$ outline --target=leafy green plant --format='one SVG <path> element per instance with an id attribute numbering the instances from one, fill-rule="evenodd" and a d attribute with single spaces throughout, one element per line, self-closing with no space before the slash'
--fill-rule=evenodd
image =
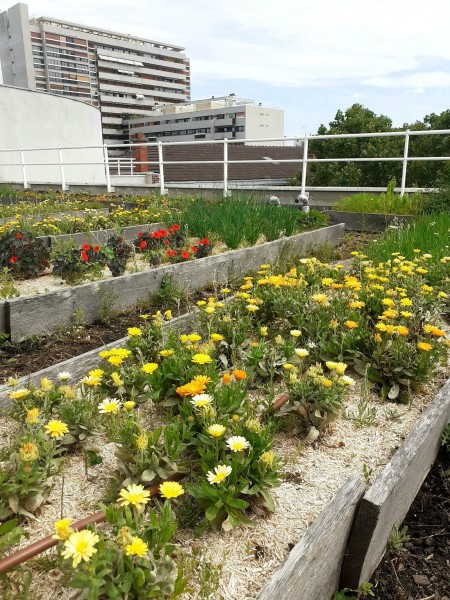
<path id="1" fill-rule="evenodd" d="M 407 533 L 407 528 L 406 526 L 400 529 L 394 523 L 389 540 L 389 548 L 396 552 L 400 552 L 404 550 L 404 544 L 410 540 L 410 536 Z"/>
<path id="2" fill-rule="evenodd" d="M 445 428 L 442 434 L 441 440 L 441 444 L 450 455 L 450 424 L 448 424 Z"/>
<path id="3" fill-rule="evenodd" d="M 358 589 L 358 590 L 351 589 L 349 588 L 345 588 L 335 593 L 333 600 L 356 600 L 370 596 L 375 598 L 375 595 L 372 589 L 373 585 L 370 583 L 362 583 Z"/>
<path id="4" fill-rule="evenodd" d="M 3 268 L 9 268 L 13 274 L 23 277 L 37 277 L 39 273 L 49 266 L 49 251 L 42 240 L 35 237 L 26 230 L 20 230 L 14 229 L 4 234 L 0 239 L 0 266 Z"/>
<path id="5" fill-rule="evenodd" d="M 394 179 L 388 183 L 386 192 L 380 194 L 370 193 L 359 193 L 348 197 L 340 198 L 333 207 L 334 210 L 341 211 L 364 213 L 375 213 L 405 215 L 416 215 L 422 213 L 423 195 L 419 192 L 408 194 L 402 196 L 394 191 L 396 183 Z"/>
<path id="6" fill-rule="evenodd" d="M 108 238 L 105 251 L 108 251 L 108 257 L 107 264 L 114 278 L 125 273 L 127 262 L 131 255 L 132 251 L 132 247 L 122 236 L 114 235 Z"/>
<path id="7" fill-rule="evenodd" d="M 97 245 L 92 246 L 86 243 L 80 249 L 71 247 L 64 248 L 53 257 L 53 274 L 58 275 L 68 283 L 72 285 L 81 281 L 87 276 L 89 272 L 98 271 L 102 266 L 106 265 L 109 258 L 112 258 L 112 252 Z"/>
<path id="8" fill-rule="evenodd" d="M 0 298 L 12 298 L 20 295 L 19 289 L 15 286 L 15 282 L 11 274 L 11 269 L 7 267 L 3 267 L 2 271 L 0 273 Z"/>

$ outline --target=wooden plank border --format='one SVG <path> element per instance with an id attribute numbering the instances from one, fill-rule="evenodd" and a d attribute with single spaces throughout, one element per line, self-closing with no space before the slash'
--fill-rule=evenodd
<path id="1" fill-rule="evenodd" d="M 355 478 L 350 478 L 337 493 L 334 498 L 320 514 L 297 545 L 293 548 L 284 564 L 273 576 L 257 597 L 257 600 L 330 600 L 338 588 L 342 562 L 347 542 L 357 509 L 358 504 L 364 493 L 365 486 L 363 482 Z"/>
<path id="2" fill-rule="evenodd" d="M 340 587 L 358 588 L 361 583 L 369 581 L 385 552 L 393 526 L 400 526 L 431 467 L 435 460 L 439 450 L 442 431 L 450 420 L 450 380 L 448 380 L 422 415 L 418 422 L 365 495 L 361 503 L 351 535 L 343 566 Z"/>
<path id="3" fill-rule="evenodd" d="M 174 265 L 168 265 L 146 271 L 79 285 L 40 295 L 27 296 L 6 300 L 8 320 L 6 326 L 12 342 L 18 342 L 30 336 L 46 334 L 70 324 L 74 314 L 81 312 L 85 321 L 92 322 L 101 317 L 103 303 L 106 297 L 110 305 L 113 298 L 113 310 L 122 310 L 135 305 L 139 301 L 147 298 L 158 291 L 164 277 L 170 277 L 174 285 L 185 291 L 193 291 L 214 283 L 222 283 L 253 270 L 257 270 L 262 263 L 268 262 L 272 263 L 285 253 L 298 255 L 323 244 L 337 245 L 343 237 L 345 229 L 342 223 L 255 246 Z"/>

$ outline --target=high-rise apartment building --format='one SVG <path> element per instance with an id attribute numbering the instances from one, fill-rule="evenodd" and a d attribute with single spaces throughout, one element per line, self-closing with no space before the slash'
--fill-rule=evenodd
<path id="1" fill-rule="evenodd" d="M 128 141 L 128 130 L 124 128 L 124 122 L 132 115 L 147 115 L 157 104 L 184 103 L 190 99 L 190 65 L 182 47 L 46 17 L 29 19 L 27 4 L 19 3 L 0 14 L 0 59 L 4 84 L 48 92 L 82 100 L 100 108 L 102 115 L 102 125 L 105 144 L 123 143 Z"/>

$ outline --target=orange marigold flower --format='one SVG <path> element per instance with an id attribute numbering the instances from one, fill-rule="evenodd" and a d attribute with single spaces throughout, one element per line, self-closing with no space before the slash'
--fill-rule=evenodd
<path id="1" fill-rule="evenodd" d="M 223 383 L 225 384 L 229 384 L 231 380 L 231 375 L 227 373 L 225 373 L 222 378 Z"/>
<path id="2" fill-rule="evenodd" d="M 237 369 L 233 370 L 232 373 L 236 380 L 243 380 L 247 378 L 247 375 L 245 371 Z"/>

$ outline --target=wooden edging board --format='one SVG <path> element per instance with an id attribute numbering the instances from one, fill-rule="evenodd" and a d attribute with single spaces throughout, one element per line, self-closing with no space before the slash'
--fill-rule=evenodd
<path id="1" fill-rule="evenodd" d="M 257 600 L 330 600 L 338 589 L 342 562 L 357 506 L 364 493 L 365 484 L 356 478 L 350 478 L 337 493 L 334 498 L 320 514 L 297 545 L 293 548 L 284 564 L 273 576 L 257 597 Z"/>
<path id="2" fill-rule="evenodd" d="M 170 278 L 172 284 L 187 292 L 203 288 L 214 283 L 222 283 L 253 270 L 257 270 L 262 263 L 272 263 L 285 253 L 300 254 L 323 244 L 337 245 L 343 237 L 345 229 L 342 223 L 247 248 L 229 251 L 222 254 L 157 268 L 71 287 L 39 295 L 27 296 L 5 300 L 6 314 L 6 331 L 10 336 L 12 342 L 17 342 L 33 335 L 47 334 L 71 324 L 74 314 L 81 314 L 85 322 L 92 322 L 101 317 L 102 307 L 107 303 L 109 310 L 123 310 L 134 305 L 141 300 L 147 299 L 158 291 L 164 278 Z"/>
<path id="3" fill-rule="evenodd" d="M 442 431 L 450 420 L 450 380 L 448 380 L 422 415 L 418 422 L 362 499 L 351 534 L 343 566 L 340 587 L 358 588 L 361 583 L 369 581 L 380 561 L 388 544 L 393 526 L 400 526 L 422 484 L 437 456 L 441 442 Z"/>
<path id="4" fill-rule="evenodd" d="M 20 387 L 25 387 L 31 384 L 38 385 L 41 379 L 46 377 L 53 381 L 57 380 L 58 373 L 65 371 L 71 373 L 71 380 L 77 381 L 88 373 L 88 371 L 98 366 L 101 360 L 98 355 L 102 350 L 124 346 L 129 337 L 129 335 L 107 344 L 61 362 L 55 364 L 20 378 L 17 385 Z M 183 331 L 194 322 L 197 317 L 199 310 L 195 307 L 191 312 L 183 314 L 169 321 L 165 322 L 164 327 L 173 330 Z M 13 403 L 9 396 L 10 389 L 5 385 L 0 385 L 0 409 L 10 407 Z"/>

